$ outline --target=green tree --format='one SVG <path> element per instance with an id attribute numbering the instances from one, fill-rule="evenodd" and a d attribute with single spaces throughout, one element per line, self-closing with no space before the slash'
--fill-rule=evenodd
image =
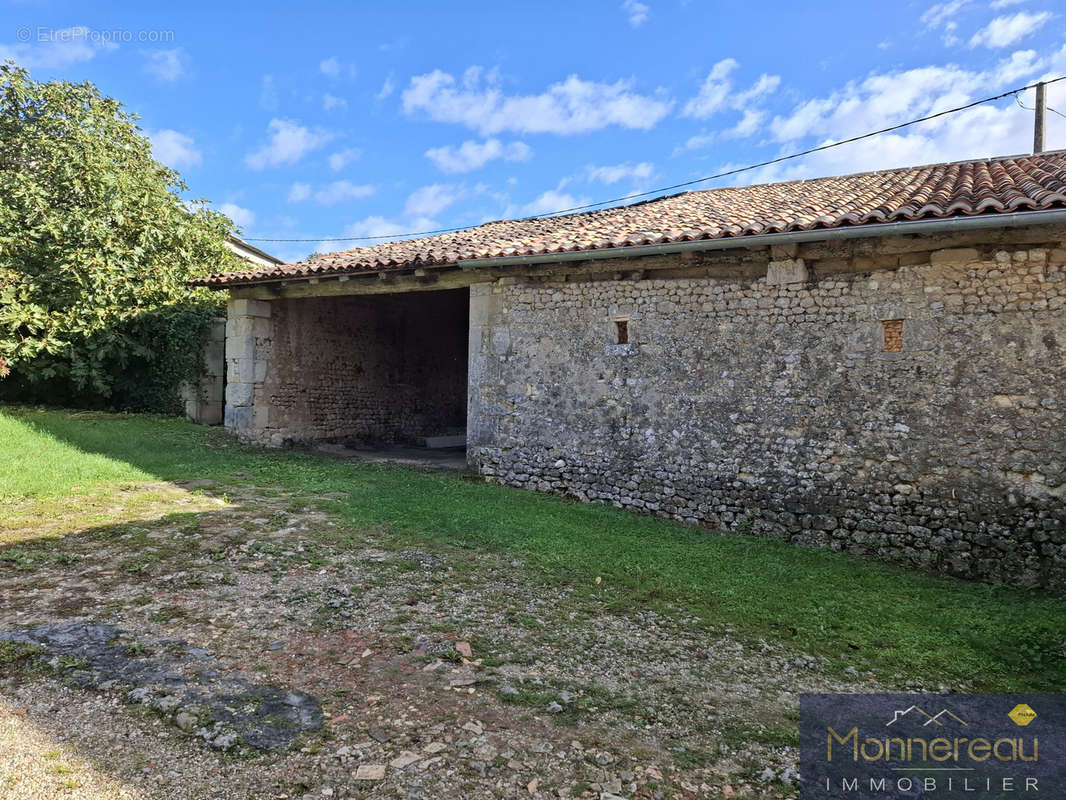
<path id="1" fill-rule="evenodd" d="M 211 318 L 221 313 L 221 297 L 186 283 L 189 278 L 240 267 L 240 263 L 224 244 L 234 224 L 201 200 L 188 202 L 179 195 L 187 189 L 177 173 L 153 159 L 150 143 L 136 124 L 137 117 L 87 83 L 33 81 L 27 71 L 9 62 L 0 66 L 0 378 L 0 394 L 9 398 L 168 411 L 177 410 L 177 383 L 198 376 L 201 344 Z"/>

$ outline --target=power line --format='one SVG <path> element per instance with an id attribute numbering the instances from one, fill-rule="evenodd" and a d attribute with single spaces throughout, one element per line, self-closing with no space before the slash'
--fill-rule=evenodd
<path id="1" fill-rule="evenodd" d="M 1039 83 L 1052 84 L 1066 79 L 1065 75 L 1048 80 L 1034 83 L 929 115 L 884 128 L 749 165 L 720 172 L 715 174 L 629 195 L 534 215 L 522 219 L 541 219 L 595 208 L 601 206 L 654 195 L 761 168 L 888 133 L 1012 96 L 1021 107 L 1019 93 L 1036 87 Z M 245 238 L 245 241 L 286 243 L 301 242 L 339 242 L 413 238 L 453 232 L 468 229 L 470 225 L 397 234 L 344 237 L 300 238 Z M 1063 117 L 1058 111 L 1048 108 Z"/>
<path id="2" fill-rule="evenodd" d="M 1015 92 L 1015 99 L 1019 107 L 1028 111 L 1035 111 L 1035 108 L 1025 106 Z M 1066 119 L 1066 115 L 1045 104 L 1044 108 L 1049 111 L 1053 112 L 1057 115 Z M 1022 91 L 1020 88 L 1019 92 Z"/>

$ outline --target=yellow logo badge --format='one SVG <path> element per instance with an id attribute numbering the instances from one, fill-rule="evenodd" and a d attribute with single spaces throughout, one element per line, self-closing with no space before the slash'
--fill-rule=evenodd
<path id="1" fill-rule="evenodd" d="M 1023 727 L 1028 725 L 1037 715 L 1035 711 L 1027 704 L 1022 703 L 1017 705 L 1008 713 L 1008 717 L 1017 725 Z"/>

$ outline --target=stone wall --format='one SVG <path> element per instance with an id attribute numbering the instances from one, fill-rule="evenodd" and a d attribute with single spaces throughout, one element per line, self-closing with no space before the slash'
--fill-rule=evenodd
<path id="1" fill-rule="evenodd" d="M 198 381 L 184 383 L 180 388 L 181 398 L 184 402 L 186 418 L 192 422 L 205 425 L 220 425 L 223 421 L 225 372 L 225 319 L 219 319 L 211 326 L 203 353 L 204 373 Z"/>
<path id="2" fill-rule="evenodd" d="M 1051 587 L 1066 585 L 1066 230 L 1043 228 L 941 239 L 909 237 L 671 257 L 671 263 L 630 261 L 613 275 L 579 275 L 512 278 L 471 288 L 469 458 L 482 474 L 499 483 L 554 492 L 698 523 L 869 555 L 971 578 Z M 618 344 L 619 322 L 624 322 L 629 343 Z"/>
<path id="3" fill-rule="evenodd" d="M 312 441 L 341 441 L 370 444 L 414 443 L 423 436 L 465 431 L 468 299 L 466 290 L 426 292 L 365 297 L 330 297 L 268 301 L 232 300 L 228 328 L 230 380 L 227 390 L 227 425 L 237 430 L 244 439 L 276 445 Z"/>

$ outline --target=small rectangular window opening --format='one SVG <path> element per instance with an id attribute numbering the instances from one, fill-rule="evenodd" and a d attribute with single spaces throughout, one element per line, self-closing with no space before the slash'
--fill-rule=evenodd
<path id="1" fill-rule="evenodd" d="M 615 320 L 617 336 L 617 344 L 629 344 L 629 339 L 628 320 L 623 319 Z"/>
<path id="2" fill-rule="evenodd" d="M 889 352 L 898 353 L 903 351 L 903 320 L 887 320 L 882 322 L 883 330 L 883 352 Z"/>

